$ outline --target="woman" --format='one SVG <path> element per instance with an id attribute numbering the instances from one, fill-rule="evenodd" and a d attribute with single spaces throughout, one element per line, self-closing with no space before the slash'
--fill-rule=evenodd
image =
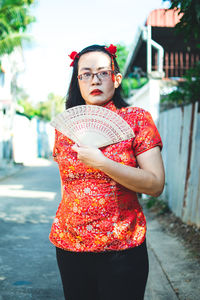
<path id="1" fill-rule="evenodd" d="M 164 184 L 164 172 L 160 149 L 162 145 L 161 138 L 149 113 L 139 108 L 128 107 L 120 95 L 120 87 L 122 79 L 115 56 L 116 47 L 112 45 L 108 48 L 96 44 L 83 49 L 80 53 L 72 52 L 71 56 L 72 60 L 73 72 L 66 105 L 67 108 L 79 105 L 99 105 L 118 114 L 130 125 L 135 134 L 134 138 L 104 147 L 100 149 L 83 145 L 78 146 L 71 140 L 56 130 L 55 143 L 53 154 L 54 158 L 58 163 L 61 177 L 62 189 L 62 200 L 59 206 L 51 229 L 50 240 L 56 247 L 57 260 L 61 275 L 64 290 L 65 298 L 69 300 L 123 300 L 143 299 L 148 275 L 148 257 L 145 238 L 146 228 L 146 222 L 140 205 L 138 201 L 136 193 L 143 193 L 157 197 L 161 194 Z"/>

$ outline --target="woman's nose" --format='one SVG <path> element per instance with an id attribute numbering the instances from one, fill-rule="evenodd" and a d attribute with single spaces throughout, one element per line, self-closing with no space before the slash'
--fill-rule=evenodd
<path id="1" fill-rule="evenodd" d="M 101 81 L 98 76 L 97 74 L 93 74 L 91 83 L 94 84 L 101 83 Z"/>

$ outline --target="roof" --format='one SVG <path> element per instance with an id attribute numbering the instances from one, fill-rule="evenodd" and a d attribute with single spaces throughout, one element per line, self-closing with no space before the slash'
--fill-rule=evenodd
<path id="1" fill-rule="evenodd" d="M 145 25 L 150 25 L 154 27 L 174 27 L 180 20 L 183 15 L 183 13 L 180 13 L 180 10 L 166 9 L 155 9 L 157 10 L 153 10 L 149 15 L 146 21 Z"/>

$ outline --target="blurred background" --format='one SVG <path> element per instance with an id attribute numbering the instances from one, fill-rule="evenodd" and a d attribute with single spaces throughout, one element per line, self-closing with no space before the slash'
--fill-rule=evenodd
<path id="1" fill-rule="evenodd" d="M 74 1 L 62 0 L 0 0 L 0 182 L 0 200 L 1 250 L 4 269 L 0 275 L 0 282 L 5 299 L 62 299 L 61 287 L 58 294 L 58 275 L 54 275 L 54 257 L 47 241 L 50 228 L 60 197 L 60 187 L 58 170 L 51 157 L 54 141 L 54 130 L 49 123 L 54 116 L 64 110 L 67 92 L 72 70 L 70 66 L 71 60 L 68 55 L 73 51 L 81 51 L 84 47 L 94 44 L 107 45 L 117 45 L 117 59 L 123 76 L 122 91 L 125 101 L 131 106 L 141 107 L 151 113 L 161 135 L 164 146 L 162 152 L 166 173 L 166 181 L 163 194 L 157 199 L 148 196 L 146 200 L 148 208 L 154 207 L 162 218 L 165 228 L 174 228 L 176 233 L 184 238 L 184 242 L 193 246 L 193 252 L 200 260 L 200 158 L 199 154 L 200 144 L 200 5 L 198 0 L 177 1 L 151 0 L 132 1 L 128 0 L 78 0 Z M 157 266 L 163 264 L 159 272 L 156 268 L 156 280 L 152 277 L 146 299 L 199 299 L 199 286 L 195 277 L 195 262 L 190 275 L 189 264 L 184 255 L 178 259 L 186 264 L 181 266 L 171 260 L 182 252 L 173 242 L 171 248 L 167 246 L 159 252 L 159 246 L 166 241 L 170 244 L 169 235 L 167 239 L 160 230 L 160 241 L 155 242 L 159 235 L 152 236 L 153 243 L 149 242 L 157 260 Z M 41 272 L 42 280 L 38 282 L 35 274 L 30 272 L 30 265 L 24 265 L 25 278 L 20 271 L 22 260 L 16 268 L 20 255 L 27 258 L 36 274 L 40 272 L 40 268 L 35 261 L 40 262 L 43 248 L 48 254 L 41 263 L 46 267 Z M 3 256 L 9 247 L 15 254 L 12 261 Z M 173 253 L 163 257 L 166 248 L 173 249 Z M 25 289 L 27 285 L 33 286 L 35 281 L 35 289 Z M 164 278 L 159 287 L 153 285 Z M 33 257 L 31 250 L 32 246 L 35 250 Z M 19 249 L 18 254 L 13 239 Z M 16 285 L 24 288 L 17 290 Z M 27 224 L 22 229 L 21 224 Z M 156 291 L 155 298 L 152 291 Z M 152 232 L 156 232 L 154 226 Z M 7 266 L 8 260 L 11 265 Z"/>
<path id="2" fill-rule="evenodd" d="M 55 115 L 63 111 L 71 73 L 69 53 L 73 51 L 79 52 L 82 48 L 92 44 L 104 44 L 108 46 L 112 43 L 118 46 L 117 58 L 123 75 L 122 85 L 124 98 L 130 106 L 138 106 L 150 111 L 159 129 L 165 146 L 162 153 L 166 170 L 166 183 L 164 196 L 169 206 L 177 216 L 181 217 L 184 221 L 200 225 L 199 199 L 200 195 L 197 188 L 200 178 L 198 153 L 200 138 L 199 134 L 200 64 L 200 35 L 199 31 L 200 9 L 197 1 L 162 1 L 158 0 L 148 1 L 93 1 L 89 0 L 73 2 L 69 1 L 3 0 L 0 4 L 0 169 L 1 173 L 18 164 L 25 164 L 37 158 L 47 158 L 51 157 L 54 139 L 54 131 L 48 123 Z M 179 198 L 178 202 L 176 196 L 178 192 Z"/>
<path id="3" fill-rule="evenodd" d="M 118 45 L 118 56 L 122 72 L 129 53 L 133 51 L 132 46 L 139 27 L 143 27 L 149 14 L 153 9 L 169 7 L 170 3 L 158 0 L 150 1 L 113 1 L 78 1 L 74 2 L 62 0 L 23 1 L 3 0 L 0 5 L 1 20 L 0 59 L 0 123 L 1 127 L 0 136 L 0 160 L 1 166 L 5 163 L 12 161 L 22 163 L 34 157 L 48 157 L 52 148 L 52 131 L 47 122 L 57 113 L 63 111 L 65 99 L 72 70 L 69 66 L 71 61 L 68 55 L 73 51 L 79 51 L 90 44 L 104 44 L 108 46 L 112 43 Z M 125 82 L 125 95 L 129 97 L 129 82 Z M 140 81 L 146 83 L 145 75 Z M 137 79 L 131 86 L 137 85 Z M 22 142 L 28 139 L 30 142 Z"/>

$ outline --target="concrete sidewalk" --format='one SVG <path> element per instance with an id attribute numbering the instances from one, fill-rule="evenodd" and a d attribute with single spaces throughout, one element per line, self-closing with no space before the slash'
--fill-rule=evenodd
<path id="1" fill-rule="evenodd" d="M 177 299 L 186 300 L 200 300 L 200 266 L 199 262 L 189 250 L 184 246 L 182 240 L 173 236 L 163 231 L 161 225 L 145 211 L 145 213 L 147 220 L 147 240 L 150 265 L 150 270 L 145 297 L 145 300 L 173 300 Z"/>
<path id="2" fill-rule="evenodd" d="M 48 159 L 42 158 L 35 158 L 34 160 L 28 161 L 22 164 L 20 163 L 16 163 L 12 162 L 8 163 L 4 163 L 4 165 L 0 165 L 0 181 L 1 181 L 7 178 L 16 174 L 20 171 L 22 170 L 26 167 L 40 167 L 49 165 L 52 161 L 52 158 Z"/>
<path id="3" fill-rule="evenodd" d="M 22 164 L 8 163 L 2 166 L 1 164 L 0 169 L 0 181 L 5 179 L 6 178 L 15 174 L 21 170 L 22 170 L 24 166 Z"/>

